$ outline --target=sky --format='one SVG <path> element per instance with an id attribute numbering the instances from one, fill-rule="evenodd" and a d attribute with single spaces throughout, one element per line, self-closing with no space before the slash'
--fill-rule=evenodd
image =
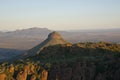
<path id="1" fill-rule="evenodd" d="M 12 30 L 29 28 L 33 27 L 48 28 L 54 30 L 72 30 L 91 29 L 105 29 L 116 28 L 120 28 L 120 0 L 0 0 L 0 30 Z"/>

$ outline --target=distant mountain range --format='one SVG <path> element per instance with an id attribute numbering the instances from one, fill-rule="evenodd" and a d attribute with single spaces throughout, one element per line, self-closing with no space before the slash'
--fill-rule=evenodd
<path id="1" fill-rule="evenodd" d="M 30 29 L 16 30 L 17 31 L 2 32 L 1 30 L 0 35 L 0 48 L 8 48 L 12 49 L 27 50 L 32 48 L 33 47 L 37 45 L 46 39 L 48 34 L 52 32 L 54 30 L 50 30 L 46 28 L 28 28 Z M 63 37 L 66 40 L 72 43 L 83 42 L 99 42 L 97 41 L 113 42 L 120 43 L 120 29 L 107 29 L 109 30 L 105 29 L 107 30 L 84 30 L 68 31 L 58 31 Z"/>

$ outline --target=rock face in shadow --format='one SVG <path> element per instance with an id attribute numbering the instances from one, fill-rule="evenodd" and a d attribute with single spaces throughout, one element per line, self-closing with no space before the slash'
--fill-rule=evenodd
<path id="1" fill-rule="evenodd" d="M 92 63 L 91 62 L 88 66 L 85 62 L 77 62 L 75 65 L 74 69 L 75 67 L 75 69 L 73 73 L 73 80 L 93 80 L 95 75 L 96 69 L 95 65 Z"/>
<path id="2" fill-rule="evenodd" d="M 114 80 L 120 80 L 120 68 L 119 70 L 115 72 L 114 76 Z"/>
<path id="3" fill-rule="evenodd" d="M 62 64 L 62 65 L 60 64 L 54 65 L 49 72 L 48 79 L 49 80 L 120 80 L 120 69 L 114 71 L 112 70 L 101 72 L 102 71 L 97 71 L 96 65 L 94 63 L 90 62 L 91 63 L 81 62 L 77 62 L 72 64 L 71 63 L 72 67 L 70 65 L 66 64 Z"/>
<path id="4" fill-rule="evenodd" d="M 71 80 L 72 76 L 72 68 L 65 66 L 55 65 L 51 70 L 49 73 L 49 75 L 48 80 Z"/>
<path id="5" fill-rule="evenodd" d="M 25 53 L 24 52 L 24 56 L 32 56 L 37 54 L 45 47 L 56 45 L 63 44 L 67 44 L 70 42 L 65 41 L 61 36 L 59 33 L 54 31 L 55 32 L 50 33 L 48 36 L 48 38 L 38 45 L 33 48 L 29 50 Z"/>
<path id="6" fill-rule="evenodd" d="M 100 72 L 96 77 L 95 80 L 106 80 L 104 74 L 103 76 Z"/>

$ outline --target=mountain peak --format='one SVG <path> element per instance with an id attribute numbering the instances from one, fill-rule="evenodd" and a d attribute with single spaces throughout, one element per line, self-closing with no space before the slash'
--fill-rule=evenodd
<path id="1" fill-rule="evenodd" d="M 49 40 L 50 39 L 61 39 L 62 38 L 60 34 L 58 32 L 55 31 L 51 33 L 48 35 Z"/>

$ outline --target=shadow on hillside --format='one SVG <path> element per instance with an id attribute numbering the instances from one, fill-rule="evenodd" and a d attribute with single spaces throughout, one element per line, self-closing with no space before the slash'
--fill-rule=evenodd
<path id="1" fill-rule="evenodd" d="M 38 55 L 29 57 L 30 59 L 35 60 L 33 61 L 40 60 L 42 63 L 51 62 L 49 63 L 53 62 L 51 63 L 57 62 L 55 63 L 60 62 L 73 62 L 78 60 L 93 61 L 97 62 L 98 61 L 102 61 L 100 62 L 105 61 L 112 60 L 116 60 L 120 58 L 120 52 L 113 51 L 105 49 L 99 48 L 84 48 L 77 46 L 68 46 L 57 45 L 53 46 L 45 47 Z"/>

